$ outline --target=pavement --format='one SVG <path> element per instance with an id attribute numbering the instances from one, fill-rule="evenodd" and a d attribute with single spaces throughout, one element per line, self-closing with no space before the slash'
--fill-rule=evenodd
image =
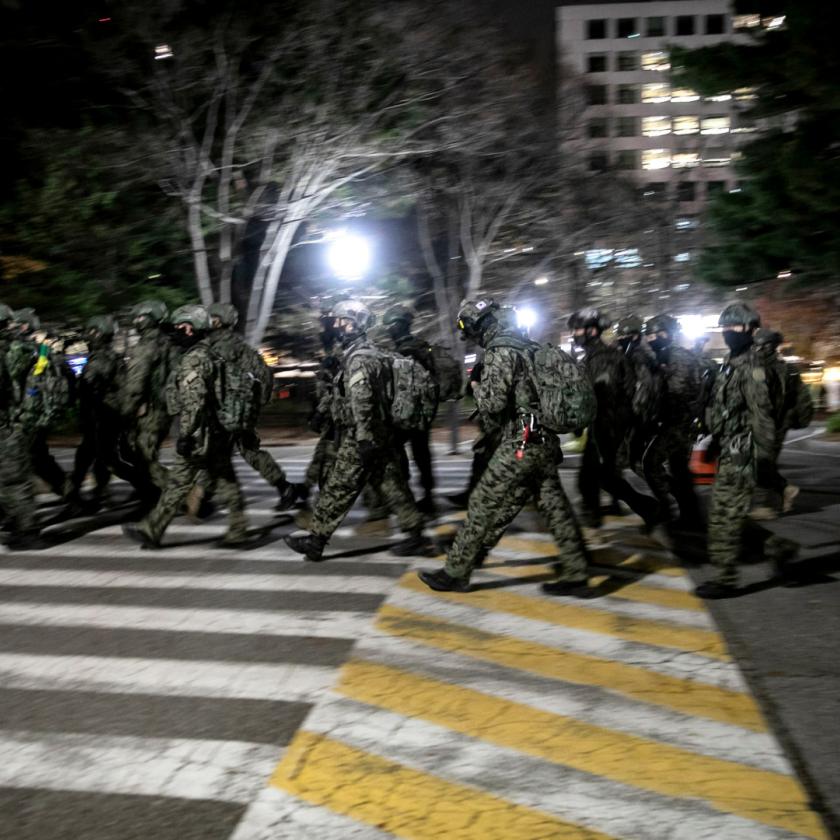
<path id="1" fill-rule="evenodd" d="M 225 526 L 222 514 L 198 525 L 176 519 L 161 552 L 144 552 L 121 536 L 117 513 L 49 526 L 50 549 L 0 557 L 0 838 L 51 840 L 341 838 L 523 838 L 776 838 L 840 836 L 840 742 L 837 657 L 840 537 L 840 447 L 796 432 L 783 457 L 783 471 L 802 488 L 795 513 L 771 525 L 805 543 L 795 588 L 780 587 L 762 562 L 744 567 L 749 596 L 709 605 L 692 596 L 693 584 L 707 575 L 696 540 L 668 548 L 640 534 L 634 516 L 610 518 L 593 552 L 592 598 L 554 599 L 539 592 L 557 550 L 531 510 L 521 516 L 492 553 L 469 594 L 433 593 L 416 580 L 416 569 L 437 567 L 443 556 L 408 562 L 387 553 L 394 538 L 359 537 L 353 530 L 365 514 L 356 508 L 330 545 L 325 564 L 306 564 L 280 540 L 295 525 L 272 511 L 275 493 L 244 464 L 237 465 L 250 503 L 254 542 L 247 552 L 215 548 Z M 464 487 L 469 461 L 439 450 L 435 466 L 441 495 Z M 303 473 L 311 447 L 273 449 L 294 480 Z M 444 505 L 430 532 L 443 541 L 463 515 Z M 560 475 L 573 496 L 576 458 L 571 455 Z"/>

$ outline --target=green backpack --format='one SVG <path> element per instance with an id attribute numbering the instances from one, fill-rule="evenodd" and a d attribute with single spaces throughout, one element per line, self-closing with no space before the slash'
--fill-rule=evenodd
<path id="1" fill-rule="evenodd" d="M 42 344 L 39 349 L 37 358 L 27 377 L 26 384 L 25 401 L 31 401 L 29 408 L 34 411 L 36 407 L 35 425 L 40 428 L 48 427 L 69 407 L 73 400 L 74 395 L 72 371 L 68 368 L 61 353 L 53 353 L 48 345 Z"/>
<path id="2" fill-rule="evenodd" d="M 439 390 L 439 401 L 457 400 L 463 396 L 463 365 L 454 357 L 444 345 L 434 343 L 431 347 L 431 352 L 437 385 Z"/>
<path id="3" fill-rule="evenodd" d="M 232 359 L 227 359 L 214 352 L 214 387 L 216 416 L 223 429 L 231 433 L 241 433 L 252 427 L 262 405 L 263 381 L 254 371 L 254 363 L 247 353 L 241 351 Z"/>
<path id="4" fill-rule="evenodd" d="M 503 336 L 490 343 L 488 351 L 498 347 L 510 347 L 519 351 L 526 364 L 527 372 L 539 400 L 538 422 L 544 427 L 556 433 L 566 433 L 589 426 L 595 418 L 597 403 L 593 385 L 584 367 L 576 362 L 567 352 L 551 344 L 540 344 L 511 336 Z"/>
<path id="5" fill-rule="evenodd" d="M 808 427 L 813 420 L 815 411 L 814 404 L 807 386 L 803 383 L 799 372 L 794 365 L 787 364 L 787 380 L 785 393 L 786 425 L 793 429 L 803 429 Z"/>

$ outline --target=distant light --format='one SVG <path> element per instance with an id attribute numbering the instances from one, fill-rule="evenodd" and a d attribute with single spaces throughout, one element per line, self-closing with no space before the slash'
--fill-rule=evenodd
<path id="1" fill-rule="evenodd" d="M 168 44 L 162 44 L 155 47 L 155 60 L 167 59 L 173 57 L 173 53 Z"/>
<path id="2" fill-rule="evenodd" d="M 534 285 L 539 286 L 545 285 L 549 282 L 547 276 L 542 276 L 534 279 Z"/>
<path id="3" fill-rule="evenodd" d="M 477 354 L 469 354 L 465 355 L 464 360 L 465 364 L 470 365 L 475 363 L 477 359 Z"/>
<path id="4" fill-rule="evenodd" d="M 97 22 L 102 23 L 111 22 L 112 19 L 109 17 L 104 17 L 97 20 L 99 21 Z"/>
<path id="5" fill-rule="evenodd" d="M 741 287 L 736 287 L 736 292 L 748 291 L 748 286 L 739 286 Z"/>
<path id="6" fill-rule="evenodd" d="M 683 335 L 690 340 L 695 340 L 705 335 L 706 331 L 705 319 L 701 315 L 691 314 L 682 316 L 678 318 Z"/>
<path id="7" fill-rule="evenodd" d="M 538 315 L 534 309 L 528 306 L 516 309 L 517 322 L 518 328 L 529 330 L 538 322 Z"/>
<path id="8" fill-rule="evenodd" d="M 345 231 L 338 231 L 333 236 L 327 251 L 327 259 L 333 273 L 340 279 L 352 282 L 361 279 L 368 271 L 371 261 L 371 250 L 369 242 L 366 238 L 357 235 L 349 234 Z"/>
<path id="9" fill-rule="evenodd" d="M 786 270 L 779 272 L 777 276 L 778 279 L 788 279 L 792 276 L 792 272 L 789 270 Z"/>
<path id="10" fill-rule="evenodd" d="M 153 280 L 155 279 L 159 279 L 162 275 L 158 273 L 154 274 L 147 275 L 147 279 Z"/>

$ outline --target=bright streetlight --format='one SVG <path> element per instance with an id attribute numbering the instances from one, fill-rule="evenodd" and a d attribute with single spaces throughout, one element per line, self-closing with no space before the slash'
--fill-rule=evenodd
<path id="1" fill-rule="evenodd" d="M 361 279 L 367 272 L 371 263 L 371 249 L 369 239 L 341 230 L 330 236 L 327 251 L 327 260 L 332 271 L 340 279 L 351 282 Z"/>
<path id="2" fill-rule="evenodd" d="M 517 326 L 521 329 L 530 330 L 536 323 L 538 319 L 538 316 L 535 310 L 530 307 L 526 306 L 521 308 L 516 308 Z"/>

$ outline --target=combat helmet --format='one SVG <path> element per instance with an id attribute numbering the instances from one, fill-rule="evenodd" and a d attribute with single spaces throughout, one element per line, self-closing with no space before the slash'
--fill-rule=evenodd
<path id="1" fill-rule="evenodd" d="M 719 318 L 718 325 L 724 328 L 743 325 L 749 328 L 760 326 L 760 317 L 757 311 L 748 304 L 742 301 L 738 301 L 729 305 L 724 309 Z"/>
<path id="2" fill-rule="evenodd" d="M 599 332 L 603 332 L 611 326 L 611 319 L 601 310 L 594 308 L 587 308 L 576 311 L 572 314 L 568 321 L 569 328 L 573 330 L 580 329 L 596 328 Z"/>
<path id="3" fill-rule="evenodd" d="M 766 328 L 758 328 L 754 335 L 754 343 L 756 347 L 767 346 L 775 349 L 783 343 L 784 339 L 783 334 L 777 331 Z"/>
<path id="4" fill-rule="evenodd" d="M 117 323 L 113 316 L 109 315 L 101 315 L 92 317 L 85 323 L 85 332 L 96 332 L 106 339 L 112 339 L 116 332 L 117 328 Z"/>
<path id="5" fill-rule="evenodd" d="M 0 322 L 11 322 L 14 318 L 14 314 L 13 310 L 9 306 L 4 303 L 0 303 Z"/>
<path id="6" fill-rule="evenodd" d="M 41 325 L 40 319 L 33 308 L 29 307 L 25 307 L 14 311 L 11 320 L 18 325 L 26 325 L 28 332 L 34 332 L 40 329 Z"/>
<path id="7" fill-rule="evenodd" d="M 680 329 L 679 321 L 673 316 L 666 313 L 662 313 L 651 318 L 646 321 L 644 327 L 644 331 L 645 335 L 654 335 L 660 332 L 666 332 L 672 338 L 676 337 Z"/>
<path id="8" fill-rule="evenodd" d="M 409 325 L 414 321 L 414 313 L 405 305 L 399 304 L 391 307 L 385 312 L 382 318 L 382 323 L 386 326 L 402 321 Z"/>
<path id="9" fill-rule="evenodd" d="M 178 307 L 172 314 L 170 320 L 172 325 L 176 326 L 180 324 L 190 324 L 195 331 L 207 331 L 210 327 L 210 320 L 207 309 L 204 306 L 196 304 L 189 304 Z"/>
<path id="10" fill-rule="evenodd" d="M 131 311 L 131 315 L 132 321 L 145 316 L 149 323 L 156 324 L 160 324 L 166 321 L 169 313 L 166 304 L 162 301 L 155 299 L 149 299 L 141 302 L 134 306 Z"/>
<path id="11" fill-rule="evenodd" d="M 635 334 L 641 335 L 644 328 L 644 324 L 640 316 L 634 314 L 630 314 L 620 319 L 615 326 L 616 334 L 620 337 L 626 337 Z"/>
<path id="12" fill-rule="evenodd" d="M 214 303 L 206 308 L 212 325 L 214 326 L 233 328 L 237 325 L 239 319 L 239 315 L 238 311 L 234 305 L 229 303 Z M 218 325 L 214 322 L 218 321 Z"/>
<path id="13" fill-rule="evenodd" d="M 473 337 L 482 331 L 482 324 L 491 313 L 496 312 L 500 309 L 492 297 L 480 297 L 473 300 L 464 300 L 458 313 L 457 326 L 463 337 Z"/>
<path id="14" fill-rule="evenodd" d="M 363 333 L 373 324 L 374 318 L 369 308 L 360 300 L 351 298 L 337 302 L 332 309 L 332 315 L 335 320 L 341 319 L 352 321 L 358 332 Z"/>

